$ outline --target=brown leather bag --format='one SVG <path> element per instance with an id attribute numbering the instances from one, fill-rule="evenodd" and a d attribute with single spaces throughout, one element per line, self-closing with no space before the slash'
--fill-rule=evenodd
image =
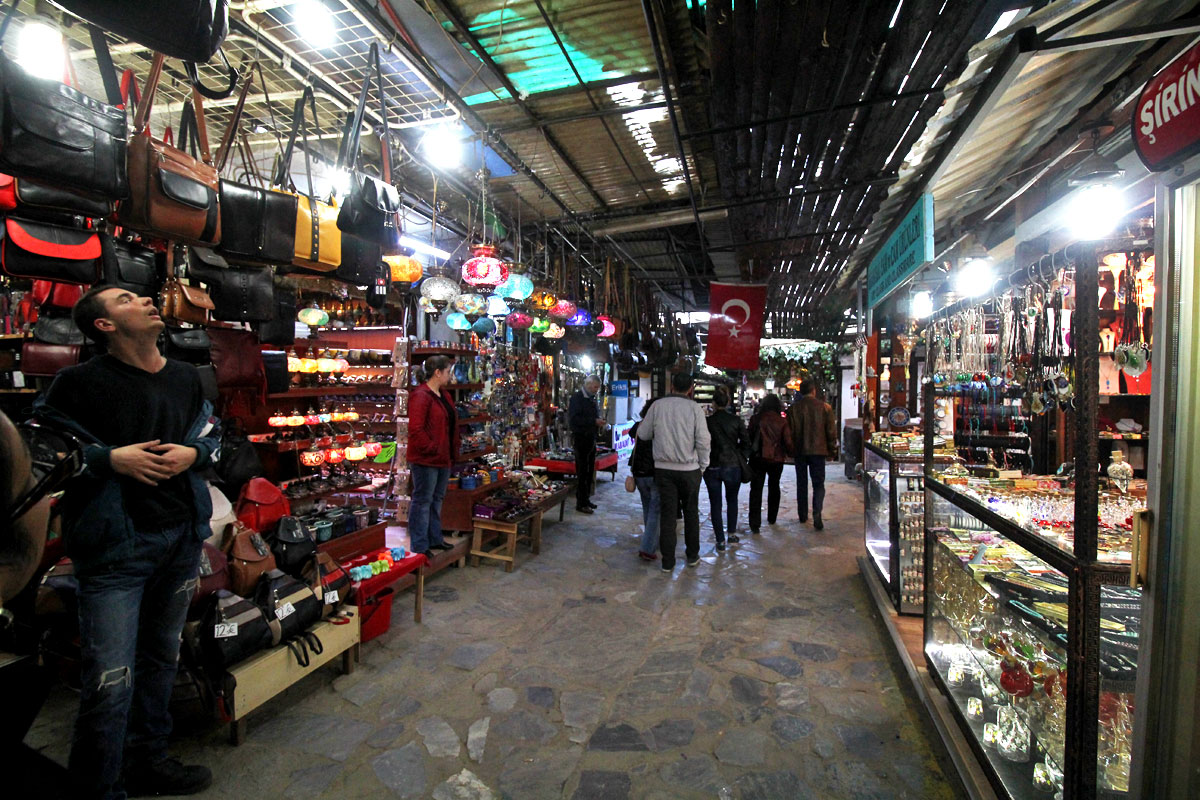
<path id="1" fill-rule="evenodd" d="M 62 369 L 80 363 L 81 345 L 52 344 L 32 339 L 25 339 L 22 344 L 20 368 L 24 375 L 34 377 L 53 377 Z"/>
<path id="2" fill-rule="evenodd" d="M 167 277 L 160 294 L 160 314 L 165 322 L 179 324 L 183 323 L 197 325 L 207 324 L 209 313 L 215 308 L 212 299 L 204 289 L 184 284 L 176 276 L 175 265 L 176 251 L 172 246 L 167 252 Z"/>
<path id="3" fill-rule="evenodd" d="M 229 588 L 233 592 L 244 597 L 253 597 L 260 576 L 276 568 L 275 558 L 264 537 L 259 533 L 239 522 L 233 522 L 226 530 L 223 548 L 228 557 Z"/>
<path id="4" fill-rule="evenodd" d="M 210 246 L 220 242 L 221 236 L 218 172 L 212 163 L 198 92 L 193 91 L 193 102 L 197 107 L 197 123 L 203 161 L 194 158 L 182 150 L 152 137 L 147 124 L 164 63 L 164 56 L 160 53 L 155 56 L 134 121 L 135 134 L 128 143 L 127 167 L 130 183 L 130 198 L 121 203 L 117 216 L 121 224 L 142 233 L 200 246 Z"/>

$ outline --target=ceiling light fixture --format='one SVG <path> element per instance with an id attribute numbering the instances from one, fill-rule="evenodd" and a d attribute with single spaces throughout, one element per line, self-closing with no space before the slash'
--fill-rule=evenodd
<path id="1" fill-rule="evenodd" d="M 28 74 L 41 78 L 58 81 L 62 81 L 64 74 L 65 51 L 62 34 L 57 27 L 39 19 L 33 19 L 25 23 L 18 37 L 16 61 Z"/>
<path id="2" fill-rule="evenodd" d="M 320 0 L 300 0 L 291 7 L 292 21 L 301 37 L 308 46 L 318 50 L 328 48 L 336 42 L 338 25 L 330 9 Z"/>

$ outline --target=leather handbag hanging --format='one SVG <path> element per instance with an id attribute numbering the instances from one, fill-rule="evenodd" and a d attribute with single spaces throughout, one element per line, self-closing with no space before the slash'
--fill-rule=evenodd
<path id="1" fill-rule="evenodd" d="M 103 265 L 101 283 L 130 291 L 140 297 L 156 297 L 161 284 L 159 277 L 158 262 L 156 252 L 137 243 L 106 236 L 102 241 Z"/>
<path id="2" fill-rule="evenodd" d="M 175 274 L 176 248 L 172 247 L 167 251 L 167 277 L 160 294 L 159 312 L 165 322 L 180 323 L 202 326 L 208 321 L 208 313 L 214 309 L 211 297 L 201 288 L 184 284 Z"/>
<path id="3" fill-rule="evenodd" d="M 56 345 L 73 345 L 80 346 L 86 343 L 86 338 L 76 325 L 72 317 L 68 316 L 50 316 L 42 314 L 33 327 L 33 336 L 37 341 Z"/>
<path id="4" fill-rule="evenodd" d="M 40 313 L 49 313 L 70 311 L 81 297 L 87 287 L 76 284 L 68 284 L 45 280 L 35 280 L 29 295 L 37 304 Z"/>
<path id="5" fill-rule="evenodd" d="M 223 549 L 227 556 L 231 590 L 240 595 L 252 595 L 258 582 L 260 576 L 276 567 L 274 557 L 266 541 L 260 533 L 239 522 L 234 522 L 226 532 Z"/>
<path id="6" fill-rule="evenodd" d="M 259 342 L 253 332 L 218 328 L 214 328 L 209 331 L 209 336 L 212 343 L 211 354 L 213 363 L 216 368 L 219 386 L 223 389 L 250 389 L 261 399 L 265 399 L 266 380 Z"/>
<path id="7" fill-rule="evenodd" d="M 4 55 L 0 53 L 0 172 L 20 178 L 29 178 L 110 201 L 123 199 L 130 193 L 125 161 L 126 115 L 120 103 L 115 73 L 103 76 L 108 103 L 96 100 L 65 84 L 33 76 Z M 103 72 L 108 48 L 103 34 L 93 28 L 92 39 Z M 0 40 L 10 24 L 18 2 L 14 0 L 0 25 Z"/>
<path id="8" fill-rule="evenodd" d="M 298 137 L 302 138 L 307 182 L 306 194 L 297 194 L 297 210 L 295 218 L 292 267 L 289 272 L 327 273 L 336 270 L 342 259 L 341 231 L 337 227 L 338 210 L 335 205 L 317 200 L 313 184 L 305 108 L 306 102 L 310 108 L 318 137 L 321 132 L 316 120 L 316 106 L 311 87 L 306 86 L 303 95 L 296 102 L 288 143 L 274 179 L 276 185 L 283 187 L 291 184 L 289 170 Z"/>
<path id="9" fill-rule="evenodd" d="M 390 136 L 388 122 L 388 109 L 378 43 L 372 42 L 355 110 L 345 131 L 339 152 L 338 169 L 349 170 L 351 186 L 340 207 L 337 222 L 340 230 L 393 251 L 398 247 L 399 230 L 396 225 L 396 216 L 400 210 L 400 195 L 390 182 Z M 383 169 L 382 180 L 355 169 L 359 155 L 361 130 L 372 73 L 376 76 L 382 126 L 381 145 Z"/>
<path id="10" fill-rule="evenodd" d="M 302 577 L 322 603 L 322 617 L 327 618 L 338 612 L 342 606 L 352 599 L 353 586 L 347 570 L 328 553 L 318 552 L 304 566 Z"/>
<path id="11" fill-rule="evenodd" d="M 201 619 L 198 631 L 200 650 L 204 665 L 210 674 L 217 675 L 272 645 L 274 633 L 261 609 L 251 601 L 231 591 L 219 590 L 212 597 Z"/>
<path id="12" fill-rule="evenodd" d="M 271 189 L 259 174 L 247 142 L 243 140 L 242 159 L 248 181 L 256 181 L 259 185 L 221 178 L 220 193 L 222 212 L 222 239 L 216 250 L 234 264 L 247 265 L 289 265 L 293 261 L 297 207 L 297 196 Z M 254 79 L 248 73 L 232 115 L 223 135 L 216 158 L 217 173 L 224 172 L 237 139 L 238 128 L 247 95 Z M 269 91 L 263 81 L 263 92 L 274 123 Z"/>
<path id="13" fill-rule="evenodd" d="M 300 518 L 289 515 L 281 518 L 272 540 L 272 550 L 275 556 L 277 567 L 290 575 L 299 577 L 306 563 L 310 561 L 316 552 L 316 543 L 315 536 Z"/>
<path id="14" fill-rule="evenodd" d="M 262 575 L 254 595 L 255 602 L 267 617 L 276 634 L 272 644 L 278 644 L 304 634 L 308 628 L 320 620 L 322 611 L 322 604 L 308 586 L 278 568 Z"/>
<path id="15" fill-rule="evenodd" d="M 292 280 L 276 276 L 274 280 L 273 294 L 275 309 L 274 320 L 258 325 L 256 329 L 261 343 L 287 347 L 294 343 L 297 311 L 296 288 Z"/>
<path id="16" fill-rule="evenodd" d="M 283 517 L 290 515 L 290 504 L 278 486 L 265 478 L 254 477 L 242 489 L 235 509 L 238 520 L 243 524 L 262 533 L 272 532 Z"/>
<path id="17" fill-rule="evenodd" d="M 4 235 L 0 250 L 0 266 L 9 276 L 48 280 L 62 283 L 93 284 L 99 280 L 103 258 L 101 236 L 94 230 L 30 220 L 9 215 L 4 221 Z"/>
<path id="18" fill-rule="evenodd" d="M 115 201 L 62 188 L 41 180 L 29 178 L 19 178 L 6 174 L 0 174 L 0 210 L 19 210 L 22 215 L 33 217 L 55 219 L 64 214 L 85 216 L 91 218 L 105 218 L 115 210 Z"/>
<path id="19" fill-rule="evenodd" d="M 263 322 L 273 319 L 275 312 L 273 273 L 270 267 L 264 266 L 232 267 L 220 254 L 207 248 L 193 247 L 190 251 L 188 265 L 188 277 L 205 283 L 214 306 L 213 317 L 221 320 L 239 322 Z"/>
<path id="20" fill-rule="evenodd" d="M 167 326 L 164 332 L 163 353 L 167 357 L 197 365 L 211 363 L 211 341 L 205 328 L 184 328 Z"/>
<path id="21" fill-rule="evenodd" d="M 53 377 L 62 369 L 79 363 L 81 349 L 81 345 L 69 345 L 51 344 L 31 339 L 23 340 L 19 368 L 24 375 L 36 377 Z"/>
<path id="22" fill-rule="evenodd" d="M 135 135 L 129 140 L 127 160 L 130 184 L 130 198 L 121 204 L 117 214 L 120 223 L 139 232 L 188 244 L 211 246 L 221 239 L 218 171 L 211 165 L 202 113 L 197 115 L 199 142 L 203 160 L 196 159 L 183 151 L 151 136 L 147 124 L 163 69 L 165 57 L 160 53 L 155 56 L 134 120 Z M 201 104 L 199 92 L 193 91 L 193 105 Z"/>
<path id="23" fill-rule="evenodd" d="M 228 0 L 58 0 L 58 4 L 85 19 L 124 38 L 132 40 L 175 58 L 196 62 L 206 62 L 218 51 L 228 32 Z"/>

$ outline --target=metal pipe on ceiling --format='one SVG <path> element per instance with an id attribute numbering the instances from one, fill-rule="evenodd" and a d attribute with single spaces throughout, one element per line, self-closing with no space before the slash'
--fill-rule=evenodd
<path id="1" fill-rule="evenodd" d="M 609 236 L 654 229 L 662 227 L 686 224 L 694 218 L 694 211 L 687 209 L 680 210 L 642 216 L 628 221 L 611 223 L 594 228 L 591 232 L 597 236 Z M 728 218 L 728 209 L 705 210 L 699 213 L 700 220 L 704 222 L 713 222 Z"/>

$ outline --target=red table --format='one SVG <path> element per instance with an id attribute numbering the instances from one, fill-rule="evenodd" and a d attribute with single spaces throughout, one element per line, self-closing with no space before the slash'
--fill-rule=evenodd
<path id="1" fill-rule="evenodd" d="M 575 475 L 575 461 L 556 460 L 541 458 L 533 458 L 525 460 L 525 466 L 545 468 L 548 473 L 559 475 Z M 595 467 L 597 472 L 609 471 L 614 482 L 619 458 L 616 452 L 596 456 Z"/>
<path id="2" fill-rule="evenodd" d="M 424 580 L 424 570 L 420 568 L 429 562 L 423 554 L 413 553 L 396 562 L 391 570 L 371 577 L 357 584 L 357 593 L 360 598 L 371 597 L 396 584 L 409 573 L 416 572 L 414 621 L 420 624 L 422 615 Z"/>

